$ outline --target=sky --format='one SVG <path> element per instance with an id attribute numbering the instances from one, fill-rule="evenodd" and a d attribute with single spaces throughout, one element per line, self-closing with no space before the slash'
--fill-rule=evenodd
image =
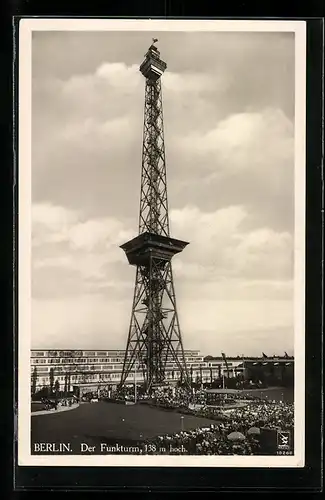
<path id="1" fill-rule="evenodd" d="M 154 36 L 162 56 L 168 68 L 162 78 L 165 140 L 171 236 L 191 242 L 184 251 L 173 259 L 174 282 L 184 349 L 199 349 L 203 354 L 252 355 L 293 353 L 294 127 L 294 33 L 178 32 L 39 32 L 33 32 L 32 49 L 32 348 L 124 349 L 126 345 L 136 269 L 129 265 L 119 245 L 137 235 L 140 188 L 144 93 L 145 81 L 138 69 Z"/>

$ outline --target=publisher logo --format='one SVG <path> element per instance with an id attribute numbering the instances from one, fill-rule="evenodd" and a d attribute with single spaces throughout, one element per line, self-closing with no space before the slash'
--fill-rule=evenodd
<path id="1" fill-rule="evenodd" d="M 277 446 L 278 450 L 280 450 L 289 451 L 291 448 L 291 436 L 289 431 L 278 431 L 277 434 Z"/>

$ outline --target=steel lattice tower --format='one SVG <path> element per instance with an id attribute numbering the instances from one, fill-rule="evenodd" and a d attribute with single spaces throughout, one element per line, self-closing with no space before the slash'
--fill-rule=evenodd
<path id="1" fill-rule="evenodd" d="M 124 386 L 128 376 L 135 367 L 143 373 L 146 388 L 148 392 L 156 385 L 160 385 L 165 382 L 165 372 L 167 363 L 175 362 L 180 375 L 180 380 L 188 386 L 189 380 L 185 359 L 177 311 L 171 261 L 172 257 L 183 250 L 188 243 L 170 237 L 169 226 L 165 156 L 161 83 L 160 78 L 167 66 L 160 58 L 160 53 L 154 44 L 158 40 L 154 39 L 139 69 L 145 78 L 145 101 L 140 204 L 139 225 L 139 235 L 121 246 L 126 254 L 129 264 L 136 266 L 136 276 L 131 318 L 120 386 Z"/>

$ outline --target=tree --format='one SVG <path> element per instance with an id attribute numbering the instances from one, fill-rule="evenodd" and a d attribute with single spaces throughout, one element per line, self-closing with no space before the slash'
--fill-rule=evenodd
<path id="1" fill-rule="evenodd" d="M 50 369 L 49 379 L 50 377 L 50 393 L 54 392 L 53 391 L 54 383 L 54 369 L 52 366 Z"/>
<path id="2" fill-rule="evenodd" d="M 65 374 L 64 389 L 64 393 L 66 397 L 67 394 L 67 387 L 68 377 L 68 373 Z"/>
<path id="3" fill-rule="evenodd" d="M 54 385 L 55 394 L 57 398 L 60 388 L 60 384 L 57 378 Z"/>
<path id="4" fill-rule="evenodd" d="M 37 376 L 37 368 L 35 365 L 32 375 L 32 383 L 31 392 L 33 396 L 36 392 Z"/>
<path id="5" fill-rule="evenodd" d="M 35 396 L 37 399 L 48 398 L 49 394 L 49 390 L 48 386 L 43 386 L 40 390 L 35 393 Z"/>
<path id="6" fill-rule="evenodd" d="M 71 389 L 71 370 L 70 368 L 67 374 L 67 392 L 69 393 Z"/>

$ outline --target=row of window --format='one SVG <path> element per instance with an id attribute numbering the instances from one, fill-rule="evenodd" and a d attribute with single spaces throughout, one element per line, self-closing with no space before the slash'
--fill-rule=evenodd
<path id="1" fill-rule="evenodd" d="M 121 375 L 121 373 L 115 373 L 111 374 L 106 374 L 100 377 L 96 374 L 87 374 L 86 376 L 82 375 L 75 375 L 71 376 L 70 381 L 70 383 L 77 382 L 87 382 L 91 380 L 96 381 L 100 381 L 114 379 L 120 379 Z M 37 379 L 40 382 L 44 384 L 49 384 L 50 382 L 50 378 L 48 377 L 44 377 L 44 376 Z M 60 382 L 61 381 L 65 381 L 67 377 L 63 376 L 58 376 L 54 378 Z"/>
<path id="2" fill-rule="evenodd" d="M 69 358 L 73 355 L 77 354 L 81 357 L 87 358 L 97 356 L 115 356 L 118 358 L 124 358 L 125 354 L 125 351 L 82 351 L 78 350 L 64 351 L 38 351 L 33 350 L 35 351 L 31 351 L 31 357 L 34 358 L 48 357 L 53 358 L 62 358 L 60 357 Z M 196 360 L 199 355 L 199 351 L 184 351 L 187 361 Z M 76 359 L 76 356 L 73 358 Z"/>
<path id="3" fill-rule="evenodd" d="M 31 364 L 47 364 L 45 363 L 52 364 L 75 364 L 73 365 L 79 364 L 92 363 L 96 364 L 101 363 L 122 363 L 124 360 L 117 358 L 71 358 L 55 358 L 39 359 L 31 358 Z"/>
<path id="4" fill-rule="evenodd" d="M 109 368 L 109 371 L 118 370 L 122 371 L 122 364 L 118 365 L 109 365 L 111 366 L 106 365 L 78 366 L 79 365 L 71 366 L 72 365 L 66 366 L 57 366 L 53 367 L 47 366 L 36 367 L 36 371 L 41 373 L 44 372 L 50 372 L 52 368 L 56 372 L 60 372 L 64 371 L 70 373 L 80 371 L 107 371 Z M 33 371 L 35 367 L 32 367 L 31 370 Z"/>
<path id="5" fill-rule="evenodd" d="M 80 364 L 88 364 L 95 363 L 93 364 L 104 363 L 123 363 L 124 359 L 120 358 L 55 358 L 39 359 L 31 358 L 31 364 L 71 364 L 75 365 Z M 202 362 L 202 359 L 192 358 L 186 358 L 186 362 L 200 361 Z M 168 356 L 167 361 L 174 364 L 174 359 L 170 356 Z M 218 366 L 218 364 L 212 363 L 211 366 Z M 179 359 L 181 362 L 182 360 L 180 357 Z M 201 363 L 204 365 L 206 363 Z M 227 363 L 230 365 L 232 363 Z"/>
<path id="6" fill-rule="evenodd" d="M 62 364 L 95 363 L 95 364 L 100 363 L 121 363 L 125 360 L 121 358 L 54 358 L 38 359 L 32 358 L 31 361 L 32 364 Z M 199 361 L 203 361 L 200 359 L 193 358 L 189 359 L 186 359 L 186 362 Z M 172 357 L 166 358 L 170 361 L 174 361 Z M 182 360 L 180 357 L 179 359 L 181 362 Z"/>
<path id="7" fill-rule="evenodd" d="M 76 381 L 93 379 L 94 380 L 119 379 L 121 376 L 121 372 L 117 372 L 115 373 L 97 373 L 93 374 L 89 373 L 76 374 L 74 375 L 71 374 L 70 379 L 71 382 Z M 169 372 L 166 372 L 166 378 L 172 379 L 173 377 L 176 378 L 179 376 L 179 372 L 177 370 Z M 49 383 L 50 377 L 43 374 L 38 374 L 37 380 L 41 380 L 43 381 L 46 379 Z M 210 369 L 209 371 L 202 371 L 202 375 L 205 379 L 209 379 L 211 375 Z M 54 374 L 54 378 L 60 380 L 65 380 L 67 374 L 63 375 Z M 195 378 L 201 376 L 201 372 L 197 370 L 192 372 L 192 377 Z M 141 378 L 143 373 L 139 372 L 137 375 L 137 378 Z M 212 372 L 213 377 L 219 374 L 216 372 Z M 134 374 L 130 374 L 130 377 L 134 378 Z M 236 371 L 240 372 L 241 368 Z M 231 372 L 235 371 L 237 370 L 232 370 Z"/>
<path id="8" fill-rule="evenodd" d="M 83 351 L 77 350 L 59 351 L 51 350 L 49 351 L 31 351 L 31 356 L 34 357 L 71 357 L 71 355 L 77 355 L 86 357 L 93 356 L 124 356 L 125 352 L 123 351 Z"/>
<path id="9" fill-rule="evenodd" d="M 64 366 L 58 366 L 52 367 L 57 371 L 76 371 L 80 370 L 85 371 L 94 371 L 117 370 L 122 370 L 122 363 L 117 365 L 103 364 L 105 365 L 94 364 L 90 366 L 83 364 L 76 364 Z M 224 363 L 189 363 L 188 366 L 189 369 L 198 368 L 210 368 L 215 369 L 224 368 L 228 365 L 229 369 L 233 367 L 235 363 L 228 362 L 227 365 Z M 51 367 L 50 366 L 46 367 L 44 365 L 40 367 L 37 367 L 37 371 L 43 372 L 50 371 Z M 169 370 L 177 369 L 176 363 L 166 363 L 166 369 Z M 31 360 L 32 365 L 39 365 L 39 363 L 43 363 L 47 360 Z M 138 367 L 138 370 L 141 370 L 141 367 Z"/>
<path id="10" fill-rule="evenodd" d="M 70 380 L 71 384 L 75 383 L 102 382 L 116 381 L 120 380 L 121 374 L 119 373 L 115 373 L 111 374 L 105 374 L 100 377 L 96 375 L 88 375 L 85 377 L 81 375 L 72 376 Z M 49 377 L 42 377 L 37 380 L 38 384 L 49 385 Z M 166 379 L 176 379 L 180 376 L 178 372 L 174 372 L 174 378 L 172 373 L 166 373 Z M 65 377 L 59 376 L 54 379 L 59 381 L 62 386 L 65 382 Z M 210 377 L 207 373 L 203 373 L 203 381 L 206 382 L 210 380 Z M 193 378 L 201 377 L 199 372 L 198 372 L 193 373 Z M 131 373 L 127 378 L 133 380 L 133 376 Z M 143 379 L 139 373 L 137 380 Z"/>

